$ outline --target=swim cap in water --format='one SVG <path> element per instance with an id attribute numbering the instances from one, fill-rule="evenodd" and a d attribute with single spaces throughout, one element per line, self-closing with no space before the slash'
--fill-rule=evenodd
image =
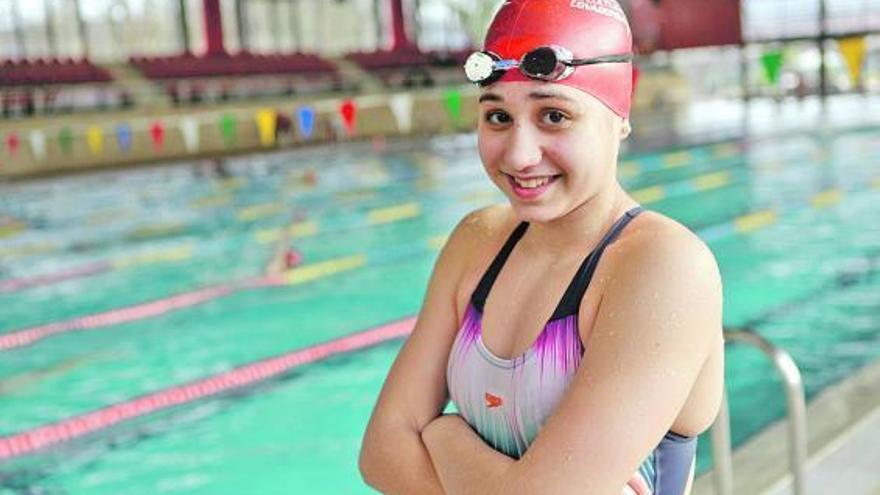
<path id="1" fill-rule="evenodd" d="M 500 8 L 489 27 L 484 44 L 484 49 L 506 59 L 520 60 L 525 53 L 542 46 L 557 46 L 570 50 L 577 59 L 585 59 L 603 56 L 631 54 L 632 50 L 632 34 L 624 12 L 617 0 L 507 0 Z M 632 96 L 632 63 L 607 63 L 576 67 L 570 76 L 555 82 L 582 90 L 598 99 L 619 116 L 627 118 L 630 112 Z M 528 81 L 532 80 L 518 70 L 507 70 L 499 81 Z"/>

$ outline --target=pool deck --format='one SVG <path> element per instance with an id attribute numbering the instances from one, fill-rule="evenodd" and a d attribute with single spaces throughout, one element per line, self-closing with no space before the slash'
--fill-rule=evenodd
<path id="1" fill-rule="evenodd" d="M 880 361 L 868 365 L 841 382 L 822 391 L 809 402 L 807 409 L 808 460 L 807 465 L 807 494 L 814 495 L 841 493 L 844 486 L 848 495 L 880 495 L 880 421 Z M 792 495 L 791 478 L 788 468 L 788 434 L 786 421 L 780 419 L 734 451 L 733 457 L 734 493 L 738 495 Z M 711 471 L 696 479 L 692 495 L 704 495 L 715 494 Z"/>
<path id="2" fill-rule="evenodd" d="M 806 485 L 810 494 L 824 494 L 839 493 L 844 486 L 848 495 L 875 495 L 880 494 L 880 436 L 880 406 L 866 418 L 860 421 L 839 437 L 811 457 L 808 465 Z M 790 479 L 786 478 L 775 487 L 767 491 L 765 495 L 794 495 Z"/>

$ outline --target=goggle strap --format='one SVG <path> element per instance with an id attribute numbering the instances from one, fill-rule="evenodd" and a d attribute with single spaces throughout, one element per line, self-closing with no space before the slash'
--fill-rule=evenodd
<path id="1" fill-rule="evenodd" d="M 603 56 L 587 59 L 576 59 L 569 61 L 560 61 L 566 65 L 579 66 L 606 63 L 624 63 L 632 61 L 632 55 L 611 55 L 609 56 Z"/>

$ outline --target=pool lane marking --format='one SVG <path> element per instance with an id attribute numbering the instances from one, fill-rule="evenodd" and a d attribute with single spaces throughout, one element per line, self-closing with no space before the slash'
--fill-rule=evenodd
<path id="1" fill-rule="evenodd" d="M 144 319 L 161 315 L 176 310 L 201 304 L 230 294 L 242 288 L 251 287 L 250 283 L 240 284 L 223 284 L 183 293 L 145 303 L 137 304 L 90 315 L 55 322 L 6 333 L 0 335 L 0 352 L 28 345 L 56 334 L 77 330 L 84 330 L 110 326 Z"/>
<path id="2" fill-rule="evenodd" d="M 229 193 L 224 193 L 224 194 L 205 196 L 190 201 L 191 206 L 197 209 L 212 208 L 229 204 L 232 202 L 233 196 Z"/>
<path id="3" fill-rule="evenodd" d="M 292 269 L 282 276 L 285 282 L 290 285 L 295 285 L 315 280 L 339 273 L 356 269 L 367 265 L 367 256 L 364 254 L 357 255 L 349 256 L 316 263 Z"/>
<path id="4" fill-rule="evenodd" d="M 154 251 L 123 256 L 113 259 L 110 263 L 113 269 L 123 269 L 138 266 L 170 262 L 183 261 L 192 258 L 195 252 L 195 246 L 191 244 L 176 246 L 165 249 L 161 249 Z"/>
<path id="5" fill-rule="evenodd" d="M 367 215 L 367 225 L 374 225 L 398 221 L 415 217 L 421 214 L 422 209 L 419 203 L 415 202 L 409 202 L 407 203 L 380 208 L 369 211 Z"/>
<path id="6" fill-rule="evenodd" d="M 0 248 L 0 256 L 9 256 L 32 255 L 52 253 L 58 251 L 59 247 L 57 244 L 45 242 L 38 243 Z"/>
<path id="7" fill-rule="evenodd" d="M 749 213 L 738 217 L 733 220 L 732 224 L 734 232 L 743 233 L 749 233 L 758 230 L 774 223 L 778 220 L 778 214 L 776 210 L 771 208 Z"/>
<path id="8" fill-rule="evenodd" d="M 307 221 L 293 224 L 287 228 L 288 236 L 292 238 L 299 238 L 313 236 L 319 232 L 319 227 L 317 221 Z M 254 239 L 260 244 L 264 244 L 274 242 L 278 240 L 281 234 L 282 228 L 259 229 L 254 235 Z"/>
<path id="9" fill-rule="evenodd" d="M 330 341 L 258 361 L 188 383 L 171 387 L 89 412 L 6 436 L 0 437 L 0 459 L 8 459 L 25 455 L 49 446 L 74 439 L 95 431 L 104 429 L 127 420 L 216 395 L 228 391 L 258 383 L 277 376 L 296 368 L 335 355 L 362 349 L 408 335 L 415 325 L 416 317 L 409 317 L 365 331 L 362 331 Z"/>
<path id="10" fill-rule="evenodd" d="M 167 223 L 161 223 L 143 226 L 129 232 L 128 235 L 123 236 L 123 238 L 136 239 L 142 240 L 150 238 L 161 237 L 183 233 L 189 225 L 184 223 L 171 222 Z"/>
<path id="11" fill-rule="evenodd" d="M 839 203 L 842 199 L 843 195 L 843 191 L 838 188 L 832 188 L 821 192 L 813 196 L 810 201 L 812 206 L 815 208 L 825 208 Z"/>
<path id="12" fill-rule="evenodd" d="M 18 221 L 14 221 L 4 225 L 0 225 L 0 239 L 13 237 L 22 233 L 27 230 L 27 226 L 25 223 Z"/>
<path id="13" fill-rule="evenodd" d="M 116 258 L 89 263 L 75 267 L 63 269 L 57 272 L 46 274 L 0 280 L 0 294 L 11 293 L 27 289 L 96 275 L 114 270 L 154 264 L 184 261 L 193 257 L 195 250 L 193 244 L 188 244 L 150 252 L 121 256 Z"/>
<path id="14" fill-rule="evenodd" d="M 287 207 L 285 204 L 278 202 L 272 202 L 270 203 L 258 204 L 245 207 L 241 209 L 237 212 L 235 217 L 238 222 L 249 222 L 261 219 L 263 218 L 275 216 L 287 211 Z"/>
<path id="15" fill-rule="evenodd" d="M 667 153 L 662 157 L 663 168 L 668 169 L 684 167 L 694 163 L 692 154 L 688 151 L 676 151 L 678 152 Z"/>
<path id="16" fill-rule="evenodd" d="M 112 269 L 112 263 L 102 262 L 91 263 L 49 274 L 39 275 L 27 277 L 18 277 L 4 280 L 0 280 L 0 294 L 12 293 L 33 287 L 55 283 L 78 278 L 90 276 L 106 272 Z"/>

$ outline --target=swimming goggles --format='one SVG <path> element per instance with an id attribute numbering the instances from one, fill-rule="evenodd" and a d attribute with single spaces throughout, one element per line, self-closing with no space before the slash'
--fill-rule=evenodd
<path id="1" fill-rule="evenodd" d="M 624 63 L 632 61 L 632 54 L 603 56 L 587 59 L 575 59 L 571 51 L 561 47 L 553 45 L 536 48 L 526 53 L 519 61 L 511 59 L 504 60 L 494 53 L 487 51 L 481 51 L 471 54 L 466 61 L 464 68 L 468 80 L 481 86 L 489 85 L 501 78 L 507 70 L 517 68 L 525 75 L 530 78 L 543 81 L 558 81 L 566 78 L 574 72 L 574 67 L 579 66 L 606 63 Z"/>

